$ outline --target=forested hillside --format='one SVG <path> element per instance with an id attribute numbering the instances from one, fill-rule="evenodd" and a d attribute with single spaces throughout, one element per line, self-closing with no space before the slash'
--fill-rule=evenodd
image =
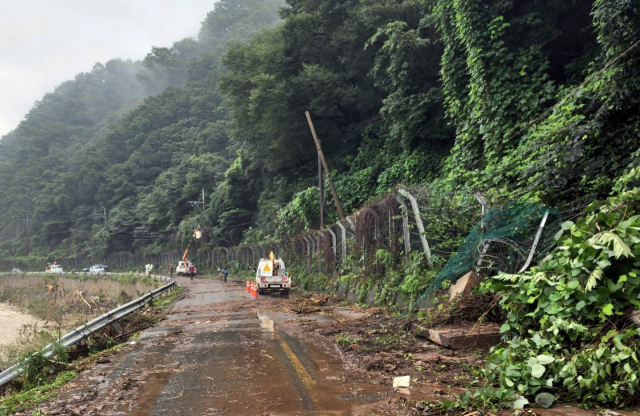
<path id="1" fill-rule="evenodd" d="M 25 220 L 29 214 L 32 250 L 43 255 L 92 255 L 139 251 L 151 254 L 180 246 L 198 224 L 203 227 L 207 241 L 220 246 L 262 240 L 318 226 L 317 155 L 303 112 L 311 112 L 347 213 L 400 184 L 430 183 L 441 189 L 469 188 L 505 200 L 521 196 L 556 206 L 580 198 L 593 199 L 608 196 L 615 181 L 637 160 L 640 143 L 640 72 L 640 46 L 626 51 L 640 39 L 640 1 L 602 0 L 549 1 L 427 0 L 221 0 L 204 20 L 197 39 L 183 39 L 169 48 L 155 48 L 139 63 L 112 61 L 65 84 L 36 104 L 20 127 L 0 141 L 0 220 L 3 255 L 26 255 Z M 185 203 L 199 198 L 203 187 L 206 195 L 206 215 Z"/>

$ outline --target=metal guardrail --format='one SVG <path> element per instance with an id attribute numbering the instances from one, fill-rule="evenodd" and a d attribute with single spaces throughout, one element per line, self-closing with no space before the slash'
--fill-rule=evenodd
<path id="1" fill-rule="evenodd" d="M 165 276 L 150 276 L 169 283 L 126 304 L 114 309 L 99 317 L 79 327 L 68 333 L 59 340 L 60 344 L 66 347 L 70 347 L 98 330 L 127 315 L 141 308 L 149 302 L 175 286 L 175 282 Z M 0 387 L 23 373 L 22 362 L 20 362 L 0 373 Z M 53 344 L 49 344 L 41 350 L 45 357 L 50 357 L 53 353 Z"/>

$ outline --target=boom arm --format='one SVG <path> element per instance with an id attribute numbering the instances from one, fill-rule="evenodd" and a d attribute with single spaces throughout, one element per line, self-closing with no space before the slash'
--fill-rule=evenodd
<path id="1" fill-rule="evenodd" d="M 184 253 L 182 258 L 183 262 L 186 262 L 186 257 L 188 253 L 190 245 L 188 245 Z"/>

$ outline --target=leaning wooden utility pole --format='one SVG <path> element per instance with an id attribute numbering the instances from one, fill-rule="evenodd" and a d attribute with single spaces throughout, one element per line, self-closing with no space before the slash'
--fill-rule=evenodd
<path id="1" fill-rule="evenodd" d="M 321 146 L 314 127 L 309 111 L 305 112 L 311 131 L 313 137 L 317 148 L 318 154 L 321 160 L 330 188 L 341 221 L 347 220 L 344 214 L 336 191 L 334 186 L 326 160 L 322 151 Z"/>

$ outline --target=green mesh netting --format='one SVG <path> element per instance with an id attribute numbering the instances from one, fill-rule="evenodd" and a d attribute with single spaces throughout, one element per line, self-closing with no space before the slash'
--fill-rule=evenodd
<path id="1" fill-rule="evenodd" d="M 524 201 L 513 201 L 504 205 L 491 209 L 472 230 L 457 252 L 447 263 L 428 288 L 424 295 L 416 301 L 416 304 L 440 288 L 445 281 L 455 281 L 466 273 L 472 270 L 482 255 L 486 242 L 491 245 L 489 258 L 482 267 L 498 271 L 513 272 L 524 264 L 524 260 L 529 254 L 532 244 L 545 212 L 549 210 L 549 216 L 546 223 L 545 232 L 536 251 L 536 258 L 540 259 L 549 250 L 550 246 L 543 244 L 549 234 L 553 235 L 557 229 L 560 217 L 558 212 L 543 205 Z"/>

